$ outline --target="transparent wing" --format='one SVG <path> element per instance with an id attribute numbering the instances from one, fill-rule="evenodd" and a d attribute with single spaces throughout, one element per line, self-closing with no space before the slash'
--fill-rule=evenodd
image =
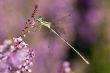
<path id="1" fill-rule="evenodd" d="M 49 38 L 48 47 L 48 48 L 52 48 L 50 49 L 54 48 L 55 42 L 57 36 L 52 32 L 51 33 Z M 60 36 L 65 34 L 65 33 L 64 29 L 57 26 L 52 26 L 52 30 L 53 28 Z M 51 35 L 52 35 L 52 36 L 51 37 Z"/>
<path id="2" fill-rule="evenodd" d="M 55 39 L 52 37 L 50 37 L 48 41 L 48 48 L 50 48 L 49 51 L 50 54 L 54 53 L 53 52 L 54 47 L 55 43 Z"/>
<path id="3" fill-rule="evenodd" d="M 52 29 L 53 29 L 60 35 L 66 34 L 64 30 L 65 29 L 54 25 L 53 27 L 52 25 Z"/>

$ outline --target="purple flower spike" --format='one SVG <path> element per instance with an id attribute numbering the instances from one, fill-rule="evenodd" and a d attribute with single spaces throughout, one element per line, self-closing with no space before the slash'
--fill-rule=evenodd
<path id="1" fill-rule="evenodd" d="M 27 44 L 23 41 L 22 37 L 18 37 L 20 38 L 13 38 L 13 40 L 5 40 L 3 44 L 4 45 L 0 45 L 0 73 L 23 73 L 25 71 L 31 72 L 30 66 L 34 63 L 32 63 L 33 56 L 34 58 L 34 53 L 32 49 L 28 49 L 27 46 Z"/>

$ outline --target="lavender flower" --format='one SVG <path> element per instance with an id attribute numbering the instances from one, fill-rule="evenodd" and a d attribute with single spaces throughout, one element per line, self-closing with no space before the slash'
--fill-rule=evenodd
<path id="1" fill-rule="evenodd" d="M 23 41 L 22 37 L 17 37 L 19 38 L 13 38 L 13 40 L 5 40 L 3 44 L 1 45 L 0 46 L 0 73 L 23 73 L 25 71 L 31 72 L 30 66 L 32 65 L 32 59 L 34 55 L 34 53 L 32 49 L 27 48 L 27 44 Z"/>
<path id="2" fill-rule="evenodd" d="M 63 64 L 63 72 L 61 73 L 75 73 L 71 71 L 73 70 L 70 68 L 70 63 L 67 61 L 66 60 Z"/>

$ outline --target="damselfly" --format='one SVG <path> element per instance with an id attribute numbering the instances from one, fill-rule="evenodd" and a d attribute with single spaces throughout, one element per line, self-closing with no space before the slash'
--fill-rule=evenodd
<path id="1" fill-rule="evenodd" d="M 25 31 L 27 31 L 29 34 L 31 26 L 32 28 L 36 26 L 35 24 L 37 23 L 37 26 L 38 24 L 40 28 L 43 26 L 47 28 L 51 31 L 56 35 L 64 42 L 76 52 L 87 64 L 90 64 L 78 51 L 67 41 L 62 37 L 60 36 L 59 32 L 58 32 L 52 28 L 52 25 L 51 24 L 53 23 L 45 21 L 43 17 L 39 16 L 40 17 L 35 18 L 35 16 L 37 9 L 37 5 L 36 5 L 34 10 L 32 14 L 30 19 L 27 20 L 25 27 L 23 31 L 23 35 L 21 36 L 25 37 L 26 36 L 24 32 Z"/>
<path id="2" fill-rule="evenodd" d="M 68 42 L 62 37 L 53 29 L 51 24 L 53 23 L 49 22 L 48 22 L 42 19 L 44 18 L 40 16 L 41 17 L 39 17 L 35 20 L 37 21 L 39 26 L 42 27 L 42 26 L 46 27 L 50 30 L 56 35 L 64 42 L 76 52 L 87 64 L 90 64 L 78 51 Z"/>

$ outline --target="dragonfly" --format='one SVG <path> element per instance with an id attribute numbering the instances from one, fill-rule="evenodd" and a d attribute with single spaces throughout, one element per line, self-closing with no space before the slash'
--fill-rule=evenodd
<path id="1" fill-rule="evenodd" d="M 50 30 L 56 35 L 64 42 L 77 53 L 83 60 L 86 64 L 90 64 L 89 61 L 86 60 L 74 47 L 67 41 L 56 32 L 52 27 L 52 23 L 50 22 L 45 21 L 43 17 L 41 16 L 40 16 L 35 20 L 37 21 L 39 26 L 40 26 L 40 30 L 42 27 L 43 26 L 49 29 Z"/>

